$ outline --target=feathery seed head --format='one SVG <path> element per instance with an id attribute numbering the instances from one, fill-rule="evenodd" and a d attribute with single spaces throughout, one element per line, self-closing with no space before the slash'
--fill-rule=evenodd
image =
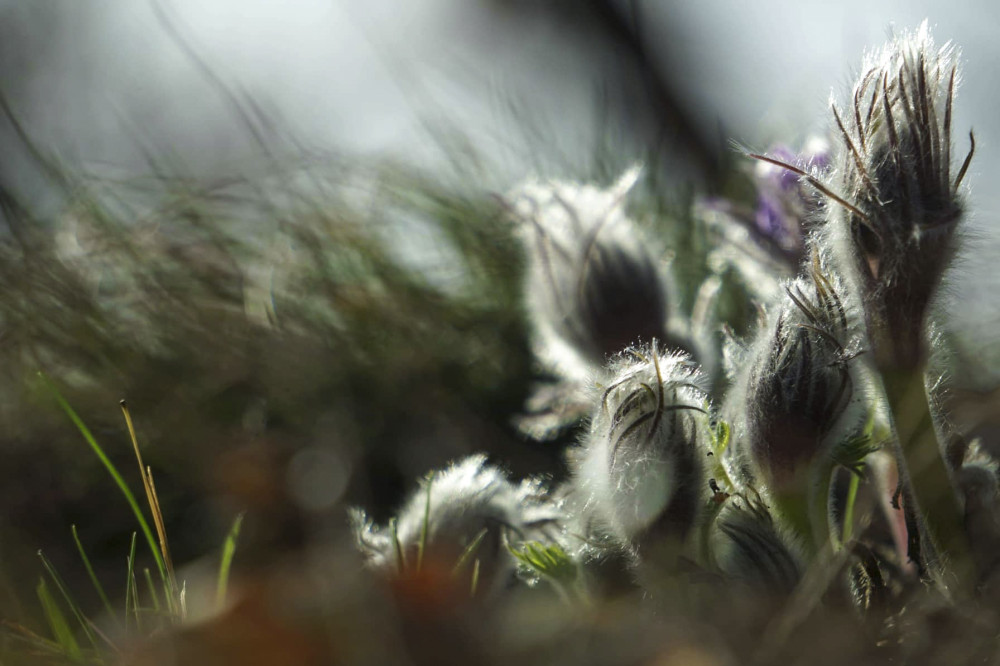
<path id="1" fill-rule="evenodd" d="M 581 449 L 571 457 L 575 485 L 584 505 L 582 510 L 625 545 L 636 546 L 643 540 L 663 534 L 683 537 L 694 523 L 707 486 L 703 477 L 702 461 L 708 449 L 707 399 L 702 374 L 684 353 L 659 353 L 655 340 L 649 348 L 631 349 L 614 359 L 610 367 L 610 379 L 594 409 L 590 430 Z"/>

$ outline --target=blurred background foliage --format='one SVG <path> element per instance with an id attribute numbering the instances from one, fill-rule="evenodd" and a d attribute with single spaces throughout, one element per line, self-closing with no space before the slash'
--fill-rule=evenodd
<path id="1" fill-rule="evenodd" d="M 318 548 L 339 548 L 337 576 L 356 570 L 347 551 L 346 506 L 360 504 L 383 520 L 423 473 L 480 450 L 519 478 L 532 473 L 563 477 L 562 449 L 574 432 L 553 443 L 528 441 L 512 425 L 538 376 L 522 311 L 521 252 L 501 196 L 529 173 L 609 184 L 632 162 L 644 162 L 645 174 L 628 210 L 668 248 L 684 311 L 690 310 L 718 239 L 692 210 L 708 194 L 751 208 L 755 196 L 749 168 L 728 146 L 729 135 L 755 142 L 802 141 L 823 109 L 814 88 L 761 109 L 759 93 L 745 97 L 755 110 L 737 118 L 716 100 L 745 94 L 717 77 L 719 60 L 765 92 L 773 82 L 744 67 L 742 32 L 719 17 L 719 2 L 696 14 L 679 3 L 601 2 L 431 2 L 377 9 L 303 7 L 294 13 L 263 3 L 226 3 L 199 11 L 190 2 L 0 3 L 0 151 L 0 375 L 0 617 L 42 627 L 34 595 L 41 547 L 90 610 L 98 606 L 71 542 L 70 525 L 76 525 L 102 581 L 120 598 L 133 517 L 102 469 L 38 378 L 39 371 L 53 380 L 137 489 L 132 450 L 117 402 L 129 400 L 146 463 L 153 467 L 176 562 L 215 558 L 234 515 L 247 511 L 235 567 L 248 576 Z M 819 45 L 805 60 L 829 59 L 823 74 L 807 79 L 823 92 L 843 77 L 863 45 L 875 44 L 896 7 L 885 6 L 842 42 L 843 56 Z M 724 288 L 723 318 L 742 331 L 756 316 L 745 284 Z M 820 13 L 806 20 L 778 2 L 738 12 L 781 13 L 800 40 L 829 19 Z M 781 50 L 791 85 L 804 81 L 796 46 Z M 633 633 L 652 621 L 628 611 L 617 617 Z M 982 331 L 996 315 L 993 303 L 973 321 Z M 721 33 L 701 36 L 691 31 L 714 20 Z M 726 640 L 751 640 L 751 622 Z"/>

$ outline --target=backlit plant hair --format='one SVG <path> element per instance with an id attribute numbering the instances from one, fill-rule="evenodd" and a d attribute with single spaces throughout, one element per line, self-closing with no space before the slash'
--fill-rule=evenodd
<path id="1" fill-rule="evenodd" d="M 655 340 L 650 347 L 628 350 L 615 359 L 609 367 L 609 380 L 594 407 L 590 429 L 580 449 L 570 452 L 574 487 L 583 512 L 625 546 L 640 549 L 662 539 L 683 539 L 695 523 L 704 502 L 707 486 L 702 462 L 708 450 L 707 398 L 701 373 L 685 354 L 661 352 Z"/>
<path id="2" fill-rule="evenodd" d="M 812 248 L 813 261 L 806 275 L 785 285 L 784 297 L 774 304 L 776 309 L 758 333 L 723 410 L 723 416 L 733 427 L 733 443 L 728 450 L 745 482 L 766 494 L 803 537 L 820 545 L 827 539 L 826 511 L 830 478 L 835 461 L 843 457 L 839 449 L 863 423 L 867 410 L 857 359 L 862 350 L 855 309 L 844 299 L 845 288 L 835 276 L 827 276 L 816 248 Z"/>
<path id="3" fill-rule="evenodd" d="M 839 271 L 852 282 L 862 301 L 872 362 L 883 382 L 898 441 L 897 456 L 904 487 L 903 499 L 911 532 L 909 554 L 924 573 L 943 583 L 943 561 L 936 551 L 944 549 L 960 580 L 969 581 L 967 546 L 962 527 L 962 513 L 932 425 L 924 375 L 928 355 L 926 319 L 929 307 L 957 247 L 957 231 L 963 210 L 961 186 L 975 149 L 974 137 L 970 131 L 970 150 L 957 170 L 953 172 L 951 131 L 954 95 L 959 78 L 956 50 L 949 44 L 936 48 L 925 21 L 916 32 L 899 35 L 866 61 L 851 94 L 847 114 L 832 103 L 833 119 L 841 144 L 836 164 L 836 180 L 830 183 L 767 156 L 754 156 L 797 172 L 830 199 L 822 238 L 835 255 Z"/>
<path id="4" fill-rule="evenodd" d="M 595 370 L 603 367 L 609 358 L 633 344 L 647 344 L 656 337 L 667 348 L 688 350 L 692 347 L 683 328 L 671 314 L 673 295 L 659 254 L 651 250 L 651 245 L 625 211 L 625 198 L 639 178 L 640 168 L 633 167 L 608 189 L 570 183 L 525 183 L 509 199 L 528 253 L 528 268 L 525 285 L 527 307 L 537 333 L 540 357 L 565 376 L 583 380 Z"/>

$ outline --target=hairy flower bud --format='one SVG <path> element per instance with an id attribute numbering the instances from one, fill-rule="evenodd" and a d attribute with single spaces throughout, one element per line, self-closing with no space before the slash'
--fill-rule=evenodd
<path id="1" fill-rule="evenodd" d="M 671 325 L 668 277 L 660 264 L 659 256 L 624 212 L 624 199 L 639 177 L 638 167 L 628 170 L 612 187 L 604 191 L 593 186 L 568 183 L 525 183 L 512 198 L 512 209 L 521 222 L 522 235 L 529 253 L 529 267 L 525 290 L 528 307 L 539 336 L 542 357 L 565 375 L 579 380 L 606 363 L 607 358 L 638 342 L 649 343 L 654 337 L 672 348 L 690 349 L 683 327 Z"/>
<path id="2" fill-rule="evenodd" d="M 694 523 L 704 500 L 706 485 L 702 462 L 708 447 L 707 399 L 700 373 L 685 354 L 661 354 L 654 343 L 650 349 L 628 350 L 610 365 L 611 378 L 592 416 L 591 428 L 580 449 L 571 453 L 575 489 L 587 518 L 626 546 L 641 547 L 644 542 L 665 534 L 682 539 Z"/>
<path id="3" fill-rule="evenodd" d="M 928 306 L 955 249 L 955 232 L 962 214 L 960 187 L 973 153 L 971 149 L 956 175 L 951 172 L 951 142 L 952 103 L 958 76 L 955 50 L 948 44 L 936 49 L 925 21 L 916 32 L 896 38 L 868 60 L 854 89 L 847 114 L 842 115 L 834 104 L 833 112 L 842 141 L 838 164 L 844 205 L 830 207 L 831 232 L 839 243 L 844 267 L 856 272 L 864 296 L 869 326 L 879 366 L 914 367 L 924 358 L 923 324 Z"/>
<path id="4" fill-rule="evenodd" d="M 426 478 L 405 503 L 393 525 L 383 527 L 374 525 L 361 510 L 354 510 L 351 515 L 357 542 L 370 567 L 384 571 L 401 571 L 417 566 L 420 558 L 429 563 L 450 568 L 456 565 L 464 555 L 479 561 L 481 588 L 497 591 L 508 585 L 516 571 L 516 562 L 506 548 L 507 543 L 542 539 L 550 542 L 556 538 L 561 517 L 560 507 L 551 499 L 540 481 L 531 478 L 515 486 L 498 468 L 487 464 L 485 455 L 474 455 Z"/>
<path id="5" fill-rule="evenodd" d="M 741 582 L 761 592 L 776 596 L 790 594 L 800 580 L 802 573 L 801 557 L 793 546 L 790 538 L 781 531 L 759 498 L 749 499 L 741 495 L 728 498 L 713 523 L 709 542 L 713 563 L 727 578 Z"/>
<path id="6" fill-rule="evenodd" d="M 734 446 L 730 449 L 750 479 L 760 476 L 765 484 L 779 488 L 792 482 L 823 451 L 829 451 L 829 442 L 846 434 L 845 427 L 856 426 L 862 417 L 847 407 L 859 404 L 859 380 L 852 361 L 859 352 L 854 315 L 841 298 L 843 289 L 839 282 L 824 275 L 817 257 L 808 277 L 800 278 L 786 285 L 784 297 L 767 325 L 761 329 L 745 361 L 743 372 L 724 409 L 725 418 L 734 426 Z"/>

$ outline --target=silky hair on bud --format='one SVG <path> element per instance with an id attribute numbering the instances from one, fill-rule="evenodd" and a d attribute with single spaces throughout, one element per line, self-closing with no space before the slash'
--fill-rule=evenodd
<path id="1" fill-rule="evenodd" d="M 923 330 L 926 312 L 955 251 L 958 226 L 963 213 L 962 184 L 976 146 L 973 135 L 969 133 L 970 147 L 959 168 L 952 168 L 952 104 L 959 81 L 958 54 L 952 44 L 936 47 L 925 20 L 915 33 L 903 33 L 867 59 L 844 110 L 831 101 L 832 112 L 841 147 L 838 163 L 840 192 L 852 205 L 829 207 L 828 227 L 843 271 L 854 275 L 865 301 L 869 328 L 881 363 L 912 366 L 925 356 Z"/>
<path id="2" fill-rule="evenodd" d="M 798 470 L 830 449 L 829 443 L 842 437 L 864 419 L 863 381 L 855 359 L 861 352 L 862 332 L 858 316 L 847 297 L 847 289 L 835 275 L 826 271 L 819 250 L 813 249 L 813 263 L 805 276 L 785 284 L 783 297 L 774 307 L 766 325 L 758 331 L 723 409 L 723 417 L 734 427 L 733 444 L 728 453 L 735 458 L 748 483 L 779 484 L 796 475 Z"/>
<path id="3" fill-rule="evenodd" d="M 385 526 L 375 525 L 360 508 L 352 510 L 350 516 L 358 546 L 370 567 L 385 572 L 403 572 L 417 567 L 420 560 L 438 566 L 455 567 L 464 556 L 480 561 L 480 580 L 498 592 L 512 580 L 517 564 L 507 549 L 508 545 L 533 540 L 554 541 L 561 535 L 562 510 L 539 479 L 528 479 L 518 484 L 513 484 L 500 469 L 487 463 L 486 455 L 471 456 L 425 478 L 405 503 L 396 518 Z"/>
<path id="4" fill-rule="evenodd" d="M 708 543 L 714 565 L 727 579 L 740 582 L 757 591 L 776 597 L 791 593 L 800 581 L 802 574 L 802 557 L 792 538 L 784 533 L 769 513 L 761 498 L 754 496 L 749 497 L 739 494 L 727 499 L 712 524 Z"/>
<path id="5" fill-rule="evenodd" d="M 527 307 L 536 332 L 539 357 L 564 377 L 584 381 L 593 370 L 603 367 L 609 357 L 638 342 L 648 343 L 655 337 L 668 348 L 691 349 L 686 328 L 670 311 L 676 301 L 662 261 L 662 255 L 625 213 L 625 200 L 642 172 L 637 165 L 626 171 L 612 187 L 603 190 L 593 185 L 561 182 L 526 182 L 507 197 L 528 254 L 528 269 L 524 286 Z"/>
<path id="6" fill-rule="evenodd" d="M 607 372 L 607 381 L 596 398 L 589 432 L 578 449 L 570 453 L 574 491 L 585 515 L 624 545 L 635 547 L 662 534 L 683 537 L 694 523 L 704 500 L 706 484 L 701 462 L 708 450 L 707 398 L 703 376 L 685 353 L 661 353 L 655 341 L 649 348 L 630 349 L 614 359 Z"/>

